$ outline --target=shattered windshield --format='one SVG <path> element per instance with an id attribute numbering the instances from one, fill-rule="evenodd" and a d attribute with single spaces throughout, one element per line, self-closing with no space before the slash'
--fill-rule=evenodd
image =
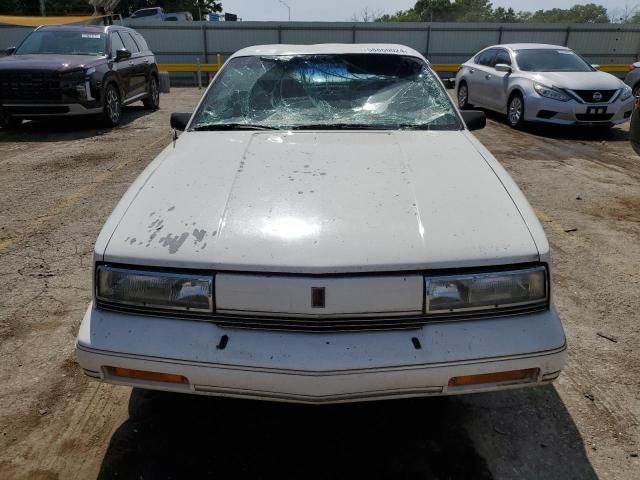
<path id="1" fill-rule="evenodd" d="M 350 128 L 459 130 L 462 126 L 448 96 L 425 62 L 415 57 L 383 54 L 333 54 L 326 55 L 264 56 L 237 57 L 231 60 L 219 74 L 194 117 L 190 130 L 216 130 L 225 128 L 296 129 L 312 128 L 316 129 Z"/>

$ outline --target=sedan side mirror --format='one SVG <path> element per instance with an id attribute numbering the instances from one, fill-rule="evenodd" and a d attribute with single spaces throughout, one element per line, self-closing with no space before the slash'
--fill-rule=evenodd
<path id="1" fill-rule="evenodd" d="M 475 110 L 465 110 L 461 112 L 461 113 L 468 130 L 475 130 L 484 128 L 486 125 L 486 116 L 484 112 Z"/>
<path id="2" fill-rule="evenodd" d="M 495 70 L 500 72 L 511 73 L 512 71 L 512 67 L 506 64 L 496 64 L 494 68 L 495 68 Z"/>
<path id="3" fill-rule="evenodd" d="M 175 129 L 175 130 L 184 131 L 186 128 L 193 113 L 172 113 L 170 119 L 171 127 Z"/>
<path id="4" fill-rule="evenodd" d="M 591 64 L 592 68 L 596 69 L 594 70 L 599 70 L 600 66 L 599 64 Z"/>
<path id="5" fill-rule="evenodd" d="M 15 53 L 15 52 L 17 48 L 14 46 L 11 47 L 6 49 L 5 52 L 6 55 L 9 56 Z"/>
<path id="6" fill-rule="evenodd" d="M 116 51 L 115 59 L 116 63 L 130 58 L 131 57 L 131 53 L 129 50 L 125 49 L 120 49 Z"/>

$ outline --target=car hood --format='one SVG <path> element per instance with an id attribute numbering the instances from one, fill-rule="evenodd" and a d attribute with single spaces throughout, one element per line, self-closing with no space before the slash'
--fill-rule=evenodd
<path id="1" fill-rule="evenodd" d="M 63 72 L 92 66 L 100 63 L 104 61 L 104 57 L 89 56 L 81 55 L 63 55 L 42 54 L 38 55 L 12 55 L 0 59 L 0 71 L 5 70 L 33 70 L 42 71 L 42 70 Z"/>
<path id="2" fill-rule="evenodd" d="M 535 75 L 533 79 L 549 86 L 573 90 L 613 90 L 622 88 L 623 84 L 621 80 L 608 73 L 599 71 L 591 72 L 544 72 Z"/>
<path id="3" fill-rule="evenodd" d="M 473 143 L 467 132 L 369 132 L 186 132 L 158 158 L 134 184 L 113 213 L 96 245 L 96 258 L 115 263 L 241 271 L 324 273 L 465 267 L 538 261 L 539 254 L 528 227 L 503 183 Z"/>

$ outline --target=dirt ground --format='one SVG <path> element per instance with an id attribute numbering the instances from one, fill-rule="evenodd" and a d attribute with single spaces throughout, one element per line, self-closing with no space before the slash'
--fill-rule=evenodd
<path id="1" fill-rule="evenodd" d="M 122 127 L 106 131 L 85 120 L 26 125 L 21 132 L 0 131 L 0 479 L 289 478 L 551 479 L 586 479 L 637 480 L 640 474 L 640 159 L 630 149 L 626 125 L 607 133 L 554 128 L 531 128 L 523 132 L 510 130 L 498 115 L 490 115 L 488 127 L 476 135 L 510 171 L 541 218 L 551 244 L 555 269 L 555 300 L 565 325 L 570 347 L 567 368 L 553 386 L 471 396 L 330 406 L 302 406 L 175 395 L 155 395 L 87 381 L 74 361 L 74 338 L 90 297 L 91 251 L 102 224 L 130 183 L 170 140 L 169 112 L 191 110 L 202 91 L 184 88 L 162 97 L 162 109 L 151 114 L 140 107 L 127 108 Z M 129 405 L 143 413 L 133 421 L 128 414 Z"/>

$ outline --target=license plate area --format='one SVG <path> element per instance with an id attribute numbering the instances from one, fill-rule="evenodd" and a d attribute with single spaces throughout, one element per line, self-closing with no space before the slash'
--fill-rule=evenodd
<path id="1" fill-rule="evenodd" d="M 587 115 L 603 115 L 607 113 L 607 107 L 605 106 L 588 106 L 586 112 Z"/>

